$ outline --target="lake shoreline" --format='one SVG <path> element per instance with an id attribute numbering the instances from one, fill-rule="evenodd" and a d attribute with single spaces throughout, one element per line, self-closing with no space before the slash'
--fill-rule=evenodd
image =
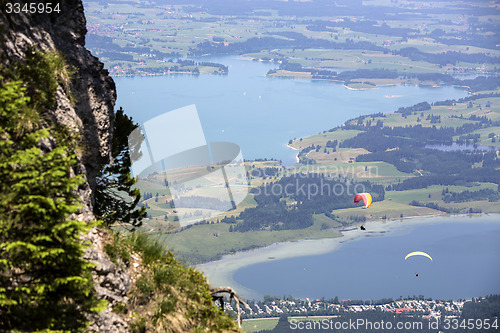
<path id="1" fill-rule="evenodd" d="M 380 237 L 388 235 L 403 234 L 410 231 L 417 226 L 427 224 L 455 223 L 483 217 L 494 216 L 500 221 L 500 215 L 496 214 L 468 214 L 452 215 L 415 216 L 385 221 L 369 221 L 365 223 L 366 231 L 362 231 L 358 228 L 345 231 L 340 230 L 342 237 L 310 240 L 306 239 L 292 242 L 273 243 L 272 245 L 251 250 L 238 252 L 233 254 L 225 255 L 221 259 L 214 261 L 197 265 L 196 268 L 204 274 L 212 287 L 223 286 L 230 286 L 242 296 L 249 299 L 262 299 L 263 295 L 255 291 L 245 287 L 236 282 L 233 277 L 235 272 L 245 267 L 270 261 L 325 254 L 336 251 L 345 243 L 356 241 L 371 237 Z"/>
<path id="2" fill-rule="evenodd" d="M 289 144 L 287 144 L 287 147 L 295 151 L 299 151 L 300 153 L 300 149 L 294 147 Z M 296 163 L 299 163 L 300 161 L 298 155 L 300 154 L 298 153 L 295 155 Z"/>

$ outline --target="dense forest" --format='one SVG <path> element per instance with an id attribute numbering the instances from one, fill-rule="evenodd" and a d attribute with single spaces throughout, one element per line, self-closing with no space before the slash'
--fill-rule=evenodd
<path id="1" fill-rule="evenodd" d="M 206 54 L 240 54 L 256 52 L 263 50 L 279 48 L 292 48 L 303 49 L 314 48 L 337 49 L 354 49 L 380 51 L 384 51 L 385 49 L 370 42 L 365 41 L 355 42 L 351 39 L 347 39 L 344 43 L 329 41 L 324 39 L 304 38 L 293 40 L 289 40 L 272 37 L 254 37 L 242 42 L 237 42 L 227 45 L 209 41 L 198 43 L 195 48 L 190 49 L 190 56 L 198 56 Z"/>
<path id="2" fill-rule="evenodd" d="M 421 142 L 414 146 L 407 143 L 411 141 L 399 139 L 393 141 L 379 133 L 372 135 L 363 133 L 362 138 L 370 143 L 355 145 L 361 146 L 369 150 L 378 146 L 373 144 L 374 141 L 383 144 L 387 142 L 409 144 L 401 147 L 395 144 L 385 145 L 389 148 L 393 147 L 398 149 L 385 151 L 381 149 L 369 154 L 359 155 L 355 160 L 359 162 L 382 161 L 394 165 L 399 171 L 407 173 L 419 172 L 420 176 L 408 179 L 396 184 L 388 185 L 386 190 L 394 190 L 401 191 L 420 188 L 425 188 L 432 185 L 465 185 L 476 182 L 488 182 L 500 185 L 500 160 L 495 151 L 486 152 L 470 150 L 458 151 L 443 151 L 421 147 Z M 489 193 L 487 197 L 494 201 L 498 201 L 498 196 Z M 455 197 L 450 196 L 447 201 L 461 202 Z M 354 140 L 349 143 L 354 145 L 357 141 Z"/>
<path id="3" fill-rule="evenodd" d="M 305 72 L 310 73 L 312 79 L 325 80 L 332 80 L 344 82 L 344 84 L 349 84 L 352 80 L 359 79 L 393 79 L 397 78 L 408 79 L 417 79 L 421 81 L 431 81 L 443 84 L 462 86 L 467 86 L 471 92 L 490 90 L 494 90 L 500 86 L 500 77 L 494 76 L 479 76 L 473 79 L 460 79 L 448 74 L 436 73 L 412 73 L 400 72 L 383 68 L 367 69 L 359 69 L 340 72 L 340 73 L 326 69 L 320 68 L 303 67 L 300 63 L 291 62 L 287 59 L 279 57 L 273 61 L 280 62 L 278 69 L 295 72 Z M 276 73 L 277 69 L 268 70 L 268 75 Z M 429 110 L 424 108 L 420 110 L 416 107 L 411 111 L 422 111 Z M 466 98 L 481 98 L 473 95 Z M 496 93 L 490 93 L 490 95 L 496 95 Z M 389 52 L 385 49 L 384 53 Z M 485 94 L 476 94 L 480 96 Z M 445 60 L 447 56 L 443 56 Z"/>
<path id="4" fill-rule="evenodd" d="M 176 52 L 162 52 L 158 50 L 151 49 L 150 47 L 141 45 L 136 45 L 129 43 L 123 47 L 113 42 L 112 38 L 95 34 L 88 34 L 86 40 L 86 46 L 94 50 L 102 50 L 102 53 L 99 53 L 100 56 L 110 57 L 111 59 L 118 60 L 125 60 L 129 61 L 131 56 L 130 52 L 151 54 L 154 59 L 161 60 L 169 58 L 176 58 L 182 56 Z"/>
<path id="5" fill-rule="evenodd" d="M 450 64 L 455 65 L 459 62 L 481 63 L 485 63 L 496 64 L 500 62 L 500 57 L 495 57 L 489 56 L 483 53 L 478 53 L 472 54 L 453 51 L 449 51 L 440 53 L 429 53 L 423 52 L 414 47 L 410 47 L 406 48 L 403 48 L 396 52 L 393 53 L 408 58 L 414 61 L 425 61 L 430 63 L 434 63 L 443 66 Z"/>
<path id="6" fill-rule="evenodd" d="M 221 222 L 236 223 L 230 226 L 230 231 L 246 232 L 252 230 L 262 230 L 266 229 L 275 230 L 300 229 L 313 225 L 313 214 L 324 214 L 331 218 L 335 218 L 331 213 L 336 209 L 354 207 L 353 197 L 358 192 L 371 192 L 374 201 L 383 201 L 385 193 L 384 187 L 380 185 L 374 185 L 367 181 L 363 182 L 352 182 L 348 180 L 333 179 L 317 174 L 298 174 L 283 177 L 277 181 L 263 185 L 252 190 L 258 207 L 244 209 L 236 219 L 225 220 Z"/>

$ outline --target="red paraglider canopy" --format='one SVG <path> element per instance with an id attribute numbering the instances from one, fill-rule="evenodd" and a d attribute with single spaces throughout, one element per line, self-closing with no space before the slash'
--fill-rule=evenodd
<path id="1" fill-rule="evenodd" d="M 361 194 L 356 194 L 354 198 L 354 203 L 358 204 L 362 199 L 365 206 L 365 208 L 371 207 L 370 206 L 372 202 L 372 196 L 368 193 L 359 193 Z"/>

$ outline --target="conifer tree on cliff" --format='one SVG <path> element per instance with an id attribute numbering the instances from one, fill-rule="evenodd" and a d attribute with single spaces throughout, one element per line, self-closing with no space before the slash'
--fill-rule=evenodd
<path id="1" fill-rule="evenodd" d="M 138 227 L 142 224 L 142 220 L 146 215 L 146 207 L 136 207 L 141 197 L 140 190 L 134 187 L 136 180 L 131 176 L 130 169 L 131 165 L 130 154 L 128 144 L 128 136 L 138 126 L 132 120 L 132 118 L 127 116 L 122 108 L 115 112 L 113 137 L 111 151 L 113 159 L 112 163 L 103 165 L 97 177 L 97 187 L 95 197 L 95 214 L 102 219 L 109 225 L 116 222 L 130 225 L 134 228 Z"/>

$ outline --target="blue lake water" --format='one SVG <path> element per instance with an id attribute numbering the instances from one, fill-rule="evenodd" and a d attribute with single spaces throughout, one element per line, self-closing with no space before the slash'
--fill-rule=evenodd
<path id="1" fill-rule="evenodd" d="M 336 296 L 342 299 L 376 299 L 392 297 L 420 295 L 441 299 L 454 299 L 476 297 L 500 292 L 500 215 L 493 215 L 473 218 L 466 217 L 436 218 L 436 223 L 410 226 L 401 231 L 383 236 L 365 238 L 345 243 L 338 250 L 326 254 L 279 260 L 272 260 L 240 269 L 233 276 L 235 281 L 261 295 L 290 295 L 301 298 L 332 298 Z M 433 262 L 424 256 L 414 256 L 404 260 L 405 256 L 412 251 L 424 251 L 433 257 Z"/>
<path id="2" fill-rule="evenodd" d="M 361 115 L 382 112 L 392 112 L 403 106 L 410 106 L 423 101 L 432 102 L 440 100 L 463 98 L 467 95 L 463 89 L 449 86 L 435 88 L 412 86 L 391 86 L 362 91 L 349 90 L 337 82 L 269 78 L 265 76 L 268 70 L 276 68 L 277 64 L 250 61 L 231 56 L 226 57 L 206 58 L 202 60 L 223 63 L 229 67 L 229 74 L 224 76 L 175 74 L 162 76 L 120 77 L 114 78 L 117 85 L 117 107 L 122 106 L 135 121 L 140 123 L 166 112 L 192 104 L 196 105 L 202 124 L 208 142 L 223 141 L 234 142 L 242 148 L 243 157 L 247 159 L 264 158 L 274 158 L 282 160 L 287 165 L 294 163 L 296 153 L 285 146 L 289 140 L 302 137 L 324 131 L 342 124 L 347 120 Z"/>

